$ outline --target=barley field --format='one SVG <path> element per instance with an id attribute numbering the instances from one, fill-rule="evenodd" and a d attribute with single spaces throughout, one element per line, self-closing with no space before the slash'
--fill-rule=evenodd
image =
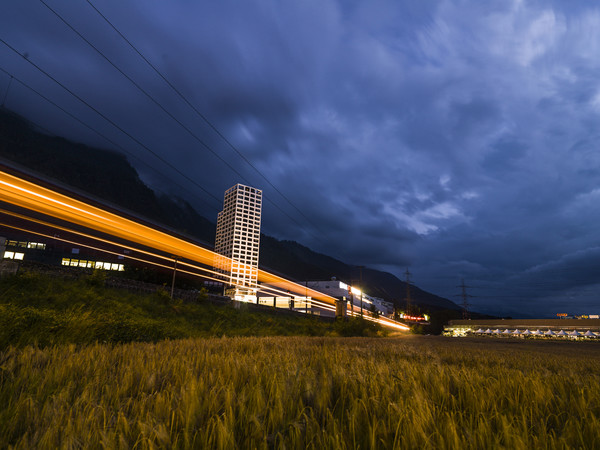
<path id="1" fill-rule="evenodd" d="M 322 448 L 479 448 L 600 448 L 600 346 L 589 343 L 516 342 L 455 340 L 439 337 L 407 336 L 399 338 L 249 337 L 173 340 L 153 343 L 66 345 L 43 348 L 13 346 L 0 352 L 0 448 Z"/>

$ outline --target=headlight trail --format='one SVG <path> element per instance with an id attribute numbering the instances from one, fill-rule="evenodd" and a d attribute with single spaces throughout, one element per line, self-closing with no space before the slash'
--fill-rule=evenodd
<path id="1" fill-rule="evenodd" d="M 129 255 L 98 247 L 81 242 L 52 235 L 38 231 L 17 226 L 12 224 L 0 223 L 0 226 L 6 227 L 54 240 L 79 246 L 128 259 L 168 270 L 173 270 L 172 264 L 168 265 Z M 101 242 L 120 247 L 154 257 L 162 259 L 170 263 L 174 263 L 175 259 L 115 242 L 84 233 L 37 219 L 33 219 L 23 215 L 0 209 L 0 213 L 26 220 L 42 225 L 49 226 L 57 229 Z M 222 282 L 224 278 L 217 278 L 205 274 L 182 269 L 181 266 L 185 266 L 206 272 L 215 274 L 220 277 L 222 277 L 222 274 L 208 269 L 179 260 L 177 270 L 178 272 L 218 282 Z M 289 292 L 269 287 L 259 288 L 260 292 L 280 294 L 284 297 L 290 296 Z M 335 311 L 335 308 L 328 304 L 316 300 L 310 299 L 312 304 L 331 311 Z"/>
<path id="2" fill-rule="evenodd" d="M 109 254 L 123 257 L 123 258 L 140 262 L 169 270 L 173 270 L 173 266 L 163 264 L 137 257 L 120 253 L 80 242 L 68 239 L 52 236 L 48 234 L 4 223 L 0 223 L 0 225 L 39 236 L 79 246 Z M 220 282 L 222 282 L 222 279 L 215 278 L 202 274 L 182 269 L 178 267 L 177 270 L 178 272 L 200 277 Z M 198 269 L 199 267 L 188 264 L 187 265 Z M 171 259 L 171 263 L 176 260 Z"/>
<path id="3" fill-rule="evenodd" d="M 171 255 L 210 267 L 214 267 L 217 259 L 231 260 L 203 247 L 105 210 L 2 171 L 0 171 L 0 199 L 13 205 L 108 235 Z M 335 310 L 335 298 L 286 279 L 277 275 L 258 269 L 258 283 L 272 285 L 262 289 L 281 289 L 301 296 L 300 292 L 310 297 L 315 304 L 319 303 L 328 309 Z M 386 326 L 408 329 L 405 325 L 387 319 L 376 320 Z M 209 273 L 222 276 L 218 271 L 201 268 Z M 146 252 L 150 255 L 173 261 L 174 259 Z M 85 235 L 94 239 L 102 241 L 102 239 Z M 134 251 L 145 252 L 132 247 Z M 216 281 L 223 282 L 222 277 Z M 122 247 L 127 246 L 116 244 Z"/>
<path id="4" fill-rule="evenodd" d="M 40 225 L 104 243 L 167 261 L 171 264 L 175 262 L 175 258 L 169 257 L 113 241 L 52 223 L 0 208 L 0 213 Z M 8 224 L 0 223 L 0 225 L 8 227 L 40 236 L 96 250 L 134 260 L 171 270 L 173 265 L 168 266 L 132 256 L 111 251 L 80 242 L 66 239 L 36 231 Z M 180 268 L 177 271 L 223 283 L 223 274 L 219 272 L 183 261 L 178 260 L 178 266 L 185 266 L 205 272 L 201 274 L 193 272 L 185 271 Z M 289 292 L 269 286 L 259 286 L 259 292 L 278 294 L 285 297 L 291 296 Z M 330 305 L 317 300 L 311 299 L 312 304 L 316 305 L 328 310 L 335 311 L 335 308 Z M 221 278 L 215 278 L 204 273 L 213 274 Z"/>
<path id="5" fill-rule="evenodd" d="M 213 267 L 217 257 L 224 258 L 214 252 L 184 240 L 96 207 L 4 172 L 0 170 L 0 195 L 3 200 L 14 205 L 110 235 L 173 255 Z M 305 287 L 268 272 L 258 269 L 258 281 L 267 284 L 276 284 L 292 292 L 303 292 L 307 291 Z M 308 288 L 308 294 L 313 298 L 331 305 L 335 303 L 335 298 Z"/>
<path id="6" fill-rule="evenodd" d="M 48 227 L 104 243 L 116 246 L 125 249 L 168 261 L 174 264 L 175 258 L 166 256 L 121 243 L 113 241 L 55 224 L 38 219 L 31 218 L 25 215 L 2 209 L 0 209 L 0 213 Z M 200 266 L 195 265 L 181 260 L 177 260 L 178 265 L 183 265 L 194 268 L 221 278 L 216 281 L 223 282 L 223 273 Z M 52 239 L 68 242 L 63 239 L 60 239 L 54 236 L 42 235 Z M 41 235 L 40 233 L 30 230 L 31 233 Z M 86 247 L 90 247 L 82 243 L 77 244 Z M 13 228 L 18 228 L 11 225 L 4 225 Z M 128 255 L 118 253 L 119 256 L 126 256 Z M 104 252 L 105 250 L 98 249 Z"/>

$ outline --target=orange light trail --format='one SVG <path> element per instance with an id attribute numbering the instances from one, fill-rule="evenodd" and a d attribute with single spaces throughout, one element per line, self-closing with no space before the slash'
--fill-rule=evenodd
<path id="1" fill-rule="evenodd" d="M 141 224 L 43 187 L 4 172 L 0 170 L 0 194 L 3 200 L 14 205 L 72 223 L 161 251 L 209 266 L 214 267 L 217 256 L 224 258 L 214 252 L 176 237 Z M 335 304 L 335 298 L 292 282 L 274 274 L 258 269 L 258 281 L 267 284 L 276 284 L 293 293 L 305 292 L 313 298 L 328 304 Z"/>
<path id="2" fill-rule="evenodd" d="M 36 219 L 14 212 L 0 209 L 0 213 L 21 219 L 41 225 L 90 239 L 100 242 L 116 246 L 125 249 L 161 259 L 174 263 L 175 258 L 162 255 L 138 248 L 95 236 L 65 227 L 47 222 L 42 220 Z M 110 251 L 90 246 L 82 243 L 69 241 L 31 230 L 21 229 L 13 225 L 3 224 L 5 226 L 17 229 L 64 242 L 72 243 L 97 250 L 122 256 L 129 257 L 125 254 L 115 253 Z M 223 274 L 219 272 L 200 266 L 188 263 L 184 261 L 178 260 L 178 265 L 183 265 L 197 269 L 221 278 L 211 278 L 213 280 L 223 282 Z M 207 275 L 201 275 L 206 278 L 210 278 Z M 139 260 L 143 262 L 150 262 L 146 260 Z M 128 259 L 136 259 L 130 257 Z"/>
<path id="3" fill-rule="evenodd" d="M 140 262 L 169 270 L 173 269 L 173 265 L 167 265 L 137 257 L 116 252 L 80 242 L 51 235 L 37 231 L 3 223 L 0 222 L 0 226 L 12 228 L 21 231 L 43 237 L 87 248 L 131 260 Z M 97 238 L 91 235 L 83 233 L 60 226 L 55 226 L 55 228 L 84 237 L 94 239 L 104 243 L 118 246 L 150 256 L 159 258 L 174 263 L 175 259 L 150 252 L 141 250 L 134 247 L 124 246 L 118 243 L 109 240 Z M 28 220 L 38 224 L 53 226 L 50 223 L 35 219 L 30 219 L 23 215 L 0 209 L 1 213 Z M 183 269 L 179 267 L 178 272 L 200 277 L 214 281 L 223 282 L 222 278 L 215 278 L 205 274 L 201 274 Z M 185 266 L 207 272 L 216 274 L 221 277 L 222 274 L 182 261 L 178 261 L 179 266 Z M 259 289 L 259 291 L 280 294 L 284 296 L 289 296 L 288 292 L 269 287 Z M 311 304 L 335 312 L 335 308 L 328 304 L 311 299 Z"/>
<path id="4" fill-rule="evenodd" d="M 0 195 L 3 201 L 17 206 L 119 238 L 211 267 L 214 267 L 218 256 L 223 260 L 223 256 L 192 243 L 83 202 L 4 172 L 0 170 Z M 293 282 L 271 273 L 258 269 L 258 282 L 275 286 L 293 293 L 304 293 L 312 298 L 325 304 L 330 308 L 335 305 L 335 298 Z M 378 319 L 378 322 L 387 326 L 409 328 L 394 321 Z"/>
<path id="5" fill-rule="evenodd" d="M 109 254 L 122 257 L 129 260 L 136 261 L 169 270 L 173 270 L 173 266 L 163 264 L 137 257 L 116 252 L 80 242 L 51 235 L 37 231 L 21 227 L 0 222 L 0 226 L 11 228 L 28 233 L 47 238 L 87 248 Z M 174 263 L 175 259 L 164 256 L 132 247 L 122 245 L 113 241 L 97 238 L 94 236 L 59 226 L 55 226 L 55 228 L 84 237 L 94 239 L 104 243 L 118 246 L 150 256 L 159 258 Z M 223 282 L 222 278 L 215 278 L 205 274 L 201 274 L 178 267 L 177 272 L 200 277 L 214 281 Z M 1 213 L 28 220 L 38 224 L 53 226 L 50 223 L 35 219 L 30 219 L 23 215 L 0 209 Z M 185 266 L 207 272 L 216 274 L 222 277 L 221 273 L 212 271 L 183 261 L 178 261 L 179 266 Z M 289 296 L 288 292 L 269 287 L 263 287 L 258 291 L 279 294 L 283 294 L 283 296 Z M 334 306 L 311 299 L 311 304 L 330 311 L 335 311 Z"/>
<path id="6" fill-rule="evenodd" d="M 48 227 L 104 243 L 116 246 L 170 262 L 175 263 L 175 258 L 169 257 L 112 241 L 48 222 L 3 209 L 0 209 L 0 213 Z M 70 240 L 28 229 L 23 228 L 8 224 L 0 223 L 1 226 L 4 226 L 51 239 L 84 247 L 144 263 L 171 270 L 173 267 L 124 254 L 115 252 L 79 242 Z M 197 276 L 219 282 L 223 282 L 223 275 L 222 273 L 183 261 L 178 260 L 179 272 Z M 282 294 L 282 296 L 289 296 L 288 292 L 269 286 L 261 286 L 258 291 L 263 292 L 277 294 Z M 200 274 L 188 271 L 182 270 L 180 266 L 185 266 L 215 275 L 221 278 L 215 278 L 205 274 Z M 335 311 L 335 308 L 328 304 L 311 299 L 311 303 L 328 310 Z"/>
<path id="7" fill-rule="evenodd" d="M 3 223 L 0 223 L 0 225 L 40 236 L 83 247 L 109 254 L 123 257 L 123 258 L 140 262 L 169 270 L 173 270 L 173 266 L 147 260 L 129 255 L 125 255 L 120 253 L 97 247 L 79 242 L 50 235 L 36 231 Z M 179 268 L 176 270 L 180 273 L 183 273 L 208 279 L 220 282 L 222 282 L 222 279 L 218 279 Z M 201 268 L 190 264 L 186 264 L 188 267 Z M 174 259 L 170 259 L 171 263 L 175 261 Z M 150 252 L 146 254 L 152 255 Z M 169 258 L 162 258 L 169 260 Z"/>

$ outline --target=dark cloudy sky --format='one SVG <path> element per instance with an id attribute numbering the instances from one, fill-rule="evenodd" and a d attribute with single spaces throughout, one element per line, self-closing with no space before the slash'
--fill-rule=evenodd
<path id="1" fill-rule="evenodd" d="M 183 196 L 214 221 L 220 204 L 199 187 L 221 200 L 223 191 L 239 181 L 265 191 L 263 231 L 279 238 L 291 239 L 350 263 L 384 269 L 400 276 L 409 267 L 416 285 L 456 301 L 462 277 L 469 287 L 473 309 L 498 314 L 549 316 L 559 312 L 600 313 L 600 10 L 596 1 L 539 0 L 373 1 L 201 1 L 92 0 L 93 5 L 216 127 L 268 182 L 230 147 L 132 50 L 86 1 L 43 0 L 181 123 L 174 121 L 39 0 L 4 1 L 0 21 L 0 38 L 26 57 L 27 61 L 0 42 L 0 67 L 54 101 L 129 152 L 131 161 L 150 185 Z M 111 148 L 116 148 L 15 81 L 0 72 L 0 94 L 6 105 L 55 133 Z M 29 64 L 36 64 L 115 123 L 190 178 L 185 179 Z"/>

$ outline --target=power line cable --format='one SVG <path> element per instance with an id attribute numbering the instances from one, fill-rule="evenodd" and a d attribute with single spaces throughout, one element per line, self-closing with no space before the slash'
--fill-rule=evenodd
<path id="1" fill-rule="evenodd" d="M 172 114 L 158 101 L 122 70 L 114 63 L 101 51 L 88 40 L 56 11 L 52 8 L 43 0 L 39 0 L 40 2 L 79 37 L 102 57 L 106 61 L 138 89 L 142 93 L 172 119 L 177 123 L 202 145 L 231 169 L 235 173 L 246 182 L 248 182 L 245 177 L 241 174 L 219 155 L 199 137 Z"/>
<path id="2" fill-rule="evenodd" d="M 38 0 L 70 29 L 76 34 L 93 49 L 114 68 L 136 87 L 140 91 L 174 121 L 187 131 L 189 135 L 200 143 L 204 147 L 220 160 L 245 182 L 251 184 L 244 176 L 219 155 L 207 144 L 172 114 L 159 102 L 123 71 L 78 31 L 56 11 L 52 8 L 43 0 Z M 282 213 L 299 226 L 303 226 L 299 223 L 270 199 L 266 197 L 266 199 Z"/>
<path id="3" fill-rule="evenodd" d="M 172 182 L 177 186 L 193 195 L 197 199 L 201 201 L 211 208 L 218 210 L 218 208 L 209 204 L 206 200 L 202 199 L 191 191 L 175 181 L 168 178 L 160 171 L 122 146 L 80 119 L 26 83 L 10 73 L 1 67 L 0 66 L 0 71 L 10 76 L 23 86 L 33 92 L 52 105 L 60 110 L 67 115 L 111 144 L 118 148 L 125 153 L 143 164 L 158 174 Z M 44 130 L 49 134 L 55 135 L 54 134 L 42 126 L 34 122 L 31 123 Z"/>
<path id="4" fill-rule="evenodd" d="M 221 133 L 219 129 L 186 98 L 164 75 L 161 71 L 146 58 L 130 40 L 125 37 L 107 17 L 98 10 L 90 0 L 86 0 L 87 2 L 106 23 L 153 69 L 156 74 L 160 76 L 163 80 L 208 126 L 259 175 L 290 205 L 315 229 L 322 234 L 321 230 L 297 207 L 254 165 L 251 162 L 238 148 Z"/>
<path id="5" fill-rule="evenodd" d="M 20 56 L 39 71 L 57 84 L 67 92 L 96 113 L 101 117 L 135 142 L 184 178 L 200 189 L 221 204 L 221 200 L 215 196 L 195 181 L 182 172 L 176 167 L 152 150 L 113 121 L 75 93 L 35 63 L 28 57 L 21 53 L 0 37 L 0 42 L 2 43 L 15 53 Z"/>

